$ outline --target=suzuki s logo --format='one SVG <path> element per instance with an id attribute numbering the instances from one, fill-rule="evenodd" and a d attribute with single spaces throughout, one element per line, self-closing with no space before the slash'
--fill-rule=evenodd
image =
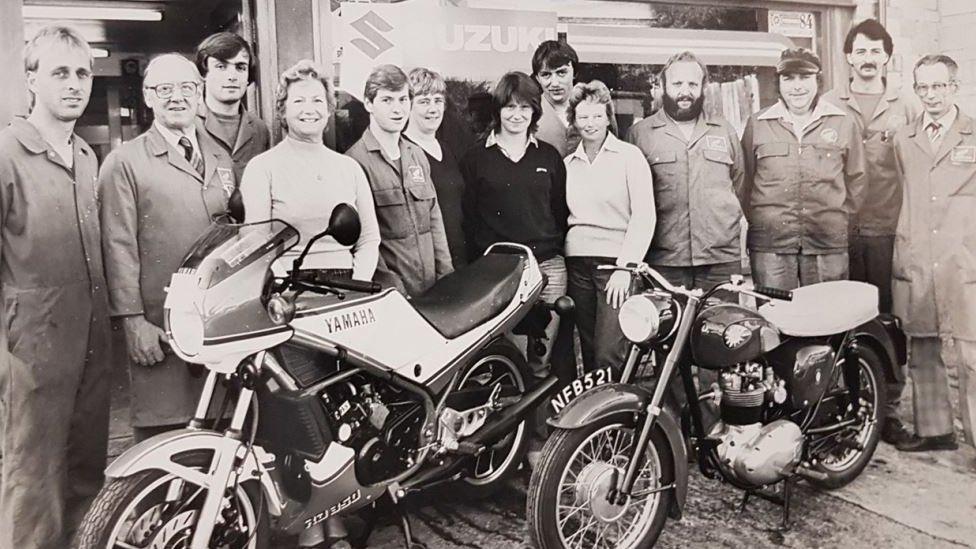
<path id="1" fill-rule="evenodd" d="M 393 27 L 385 20 L 374 12 L 370 11 L 362 17 L 351 23 L 350 26 L 361 34 L 363 38 L 355 38 L 350 42 L 370 58 L 375 59 L 380 55 L 392 48 L 394 44 L 381 34 L 392 31 Z"/>

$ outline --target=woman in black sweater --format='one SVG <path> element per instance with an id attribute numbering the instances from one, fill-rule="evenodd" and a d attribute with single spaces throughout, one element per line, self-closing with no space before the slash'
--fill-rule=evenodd
<path id="1" fill-rule="evenodd" d="M 533 137 L 541 112 L 541 90 L 535 81 L 523 72 L 510 72 L 500 79 L 492 93 L 493 115 L 492 127 L 486 138 L 472 147 L 462 158 L 460 166 L 465 182 L 463 205 L 463 225 L 469 252 L 468 256 L 472 261 L 495 242 L 512 242 L 526 245 L 532 250 L 547 281 L 540 298 L 549 304 L 566 293 L 566 271 L 563 250 L 567 229 L 566 172 L 562 157 L 552 145 Z M 532 351 L 537 345 L 529 344 L 528 361 L 533 374 L 542 379 L 549 374 L 551 356 L 553 369 L 564 379 L 573 379 L 575 372 L 575 359 L 572 347 L 571 332 L 562 334 L 558 342 L 559 318 L 555 315 L 546 330 L 545 353 L 540 356 Z"/>

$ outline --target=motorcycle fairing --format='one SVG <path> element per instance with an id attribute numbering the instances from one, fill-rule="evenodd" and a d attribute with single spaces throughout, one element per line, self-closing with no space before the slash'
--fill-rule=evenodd
<path id="1" fill-rule="evenodd" d="M 514 326 L 516 314 L 522 309 L 524 303 L 536 299 L 542 288 L 542 278 L 534 258 L 530 254 L 523 266 L 518 291 L 501 312 L 483 323 L 452 339 L 443 336 L 397 291 L 389 289 L 377 295 L 344 300 L 305 309 L 292 321 L 291 326 L 300 339 L 313 342 L 325 348 L 341 349 L 382 370 L 392 372 L 418 384 L 436 386 L 438 381 L 465 357 L 470 355 L 486 342 Z"/>

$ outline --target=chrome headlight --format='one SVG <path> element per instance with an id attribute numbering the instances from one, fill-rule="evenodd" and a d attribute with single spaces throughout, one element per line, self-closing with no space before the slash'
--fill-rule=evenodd
<path id="1" fill-rule="evenodd" d="M 639 344 L 649 342 L 657 336 L 660 329 L 661 322 L 659 309 L 652 297 L 642 294 L 638 294 L 627 299 L 621 307 L 617 317 L 623 334 L 632 342 Z"/>
<path id="2" fill-rule="evenodd" d="M 168 323 L 167 331 L 170 335 L 172 343 L 175 349 L 188 356 L 195 356 L 202 351 L 205 331 L 203 320 L 198 312 L 169 310 L 167 316 Z"/>

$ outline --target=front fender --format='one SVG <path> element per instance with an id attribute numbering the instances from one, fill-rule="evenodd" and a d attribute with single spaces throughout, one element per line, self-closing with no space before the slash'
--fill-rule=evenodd
<path id="1" fill-rule="evenodd" d="M 633 385 L 614 383 L 599 386 L 584 393 L 572 401 L 547 423 L 554 428 L 570 430 L 579 429 L 602 419 L 620 414 L 644 414 L 651 395 L 647 390 Z M 662 431 L 669 445 L 674 468 L 675 500 L 670 513 L 671 517 L 680 519 L 687 496 L 688 488 L 688 459 L 683 435 L 678 421 L 671 410 L 663 406 L 661 412 L 656 418 L 654 428 Z"/>
<path id="2" fill-rule="evenodd" d="M 116 459 L 106 470 L 105 475 L 110 479 L 127 477 L 147 470 L 160 470 L 202 487 L 209 487 L 211 483 L 209 474 L 210 464 L 204 464 L 202 469 L 184 464 L 191 453 L 204 452 L 213 456 L 208 456 L 211 461 L 218 456 L 235 457 L 242 459 L 239 467 L 241 481 L 258 480 L 262 486 L 271 516 L 280 516 L 283 506 L 280 495 L 264 463 L 274 459 L 256 445 L 250 452 L 243 443 L 214 431 L 183 429 L 160 434 L 136 444 Z"/>

